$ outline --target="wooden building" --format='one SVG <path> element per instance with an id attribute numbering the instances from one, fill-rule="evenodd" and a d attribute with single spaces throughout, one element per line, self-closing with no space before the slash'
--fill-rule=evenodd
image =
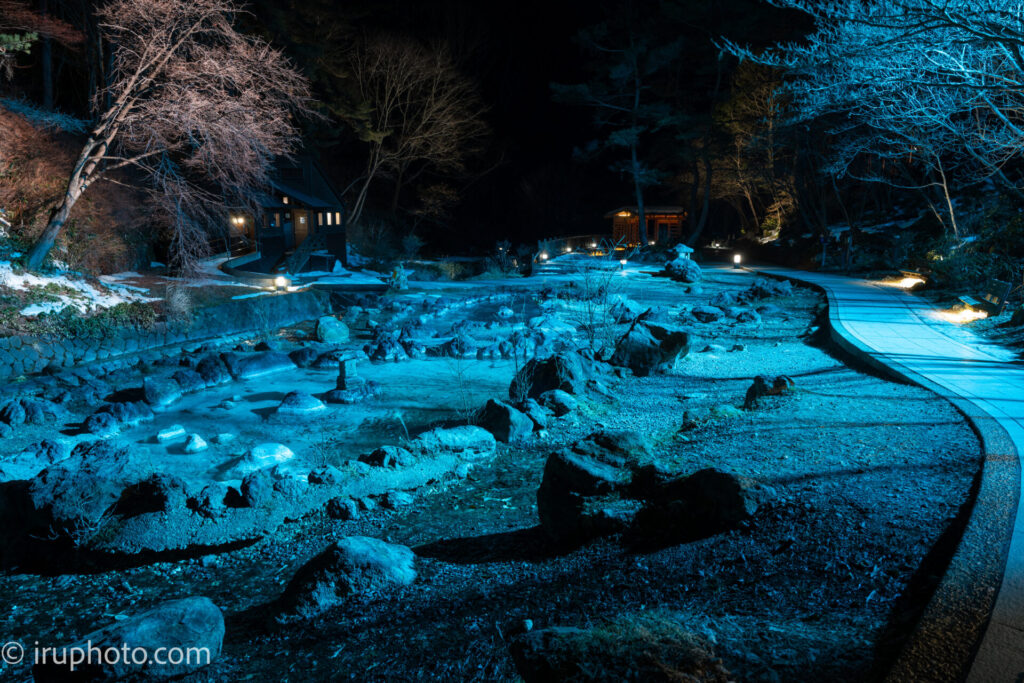
<path id="1" fill-rule="evenodd" d="M 682 241 L 682 228 L 687 216 L 686 210 L 679 206 L 651 206 L 645 208 L 648 244 L 672 245 Z M 613 239 L 628 246 L 640 246 L 639 213 L 637 206 L 624 206 L 606 214 L 605 218 L 612 218 Z"/>
<path id="2" fill-rule="evenodd" d="M 258 270 L 269 273 L 285 259 L 288 272 L 299 272 L 313 256 L 328 256 L 330 261 L 337 259 L 346 264 L 345 211 L 338 193 L 327 179 L 319 165 L 309 157 L 299 157 L 293 161 L 277 163 L 270 183 L 269 192 L 260 198 L 260 217 L 240 212 L 231 217 L 232 228 L 246 238 L 260 253 Z"/>

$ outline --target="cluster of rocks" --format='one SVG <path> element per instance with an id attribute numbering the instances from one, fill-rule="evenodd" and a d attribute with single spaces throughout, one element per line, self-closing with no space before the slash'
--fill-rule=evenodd
<path id="1" fill-rule="evenodd" d="M 258 540 L 288 519 L 294 519 L 323 508 L 336 498 L 357 500 L 364 508 L 379 503 L 392 508 L 412 501 L 406 492 L 449 476 L 464 477 L 473 462 L 496 452 L 495 436 L 478 426 L 432 429 L 411 442 L 408 450 L 385 448 L 337 467 L 303 468 L 287 446 L 275 443 L 258 444 L 224 468 L 220 481 L 192 481 L 167 473 L 153 473 L 151 466 L 131 456 L 131 446 L 112 439 L 79 443 L 69 454 L 65 444 L 45 441 L 4 465 L 8 480 L 0 489 L 0 518 L 4 532 L 0 534 L 0 556 L 6 564 L 49 562 L 70 552 L 80 559 L 130 554 L 191 551 L 200 555 L 239 543 Z"/>
<path id="2" fill-rule="evenodd" d="M 190 674 L 213 662 L 221 654 L 225 633 L 225 622 L 221 610 L 206 597 L 193 596 L 162 603 L 86 635 L 57 649 L 76 654 L 37 663 L 33 668 L 34 680 L 42 682 L 68 681 L 169 680 Z M 349 536 L 337 540 L 299 568 L 271 607 L 279 623 L 312 619 L 347 600 L 380 598 L 412 583 L 417 577 L 415 553 L 407 547 L 364 536 Z M 111 653 L 81 662 L 87 650 Z M 165 656 L 169 652 L 189 653 L 188 657 L 154 656 L 158 651 Z M 125 650 L 134 656 L 124 657 Z"/>
<path id="3" fill-rule="evenodd" d="M 537 494 L 538 510 L 541 526 L 556 542 L 578 544 L 600 536 L 627 534 L 631 541 L 640 544 L 671 544 L 709 536 L 734 527 L 756 511 L 766 489 L 731 474 L 714 469 L 706 469 L 680 476 L 665 470 L 653 457 L 650 444 L 637 432 L 603 430 L 594 433 L 567 448 L 550 454 L 545 465 L 543 479 Z"/>
<path id="4" fill-rule="evenodd" d="M 44 398 L 26 397 L 9 400 L 0 407 L 0 438 L 9 437 L 19 427 L 23 425 L 45 425 L 57 423 L 66 412 L 57 404 Z"/>

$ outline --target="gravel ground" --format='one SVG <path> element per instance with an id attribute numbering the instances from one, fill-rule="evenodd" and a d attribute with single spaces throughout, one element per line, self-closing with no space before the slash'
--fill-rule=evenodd
<path id="1" fill-rule="evenodd" d="M 0 629 L 10 638 L 56 644 L 159 601 L 194 594 L 210 596 L 228 615 L 224 656 L 187 681 L 452 680 L 516 680 L 506 642 L 526 618 L 536 626 L 589 626 L 640 613 L 678 622 L 714 641 L 716 653 L 738 680 L 862 680 L 874 678 L 901 634 L 907 607 L 902 597 L 924 558 L 964 503 L 981 454 L 976 437 L 953 407 L 920 388 L 896 384 L 852 369 L 803 334 L 813 326 L 822 301 L 813 292 L 798 289 L 793 296 L 770 302 L 782 309 L 758 326 L 729 324 L 693 325 L 701 338 L 672 374 L 642 378 L 604 378 L 617 399 L 588 401 L 578 413 L 558 421 L 544 440 L 499 449 L 499 455 L 458 482 L 444 482 L 418 496 L 415 504 L 396 512 L 375 511 L 349 523 L 330 520 L 321 512 L 290 524 L 259 544 L 215 557 L 55 578 L 21 575 L 0 577 L 0 594 L 6 596 Z M 550 547 L 537 526 L 535 495 L 547 453 L 601 426 L 641 430 L 651 438 L 663 463 L 683 474 L 712 465 L 754 479 L 775 491 L 771 501 L 738 530 L 649 553 L 635 553 L 610 538 L 571 551 Z M 265 609 L 299 566 L 337 536 L 364 534 L 412 546 L 419 557 L 419 578 L 412 586 L 375 603 L 355 600 L 305 624 L 280 627 L 268 620 Z M 620 290 L 645 303 L 703 304 L 717 291 L 742 285 L 742 276 L 716 272 L 699 295 L 683 295 L 679 285 L 643 276 L 625 278 Z M 786 374 L 795 381 L 795 390 L 747 411 L 712 410 L 721 406 L 739 406 L 754 374 Z M 693 429 L 681 430 L 685 413 L 713 416 Z M 706 343 L 743 350 L 699 352 Z"/>

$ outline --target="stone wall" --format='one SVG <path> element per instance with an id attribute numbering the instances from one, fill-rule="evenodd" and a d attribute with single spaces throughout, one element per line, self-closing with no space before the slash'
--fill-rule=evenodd
<path id="1" fill-rule="evenodd" d="M 110 360 L 167 347 L 216 339 L 227 336 L 271 330 L 324 315 L 330 311 L 329 298 L 324 292 L 306 290 L 299 292 L 267 295 L 232 301 L 216 306 L 199 310 L 189 324 L 158 323 L 148 330 L 114 328 L 90 338 L 69 338 L 57 336 L 22 336 L 0 337 L 0 382 L 40 372 L 49 367 L 53 369 L 70 368 L 78 365 Z"/>

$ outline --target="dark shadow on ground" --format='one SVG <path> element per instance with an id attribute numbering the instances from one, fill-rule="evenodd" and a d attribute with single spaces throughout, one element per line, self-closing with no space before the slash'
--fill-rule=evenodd
<path id="1" fill-rule="evenodd" d="M 526 561 L 540 561 L 567 554 L 573 551 L 576 547 L 553 543 L 540 525 L 534 527 L 507 532 L 490 534 L 479 536 L 440 540 L 412 548 L 417 555 L 459 564 L 477 564 L 489 562 Z"/>

